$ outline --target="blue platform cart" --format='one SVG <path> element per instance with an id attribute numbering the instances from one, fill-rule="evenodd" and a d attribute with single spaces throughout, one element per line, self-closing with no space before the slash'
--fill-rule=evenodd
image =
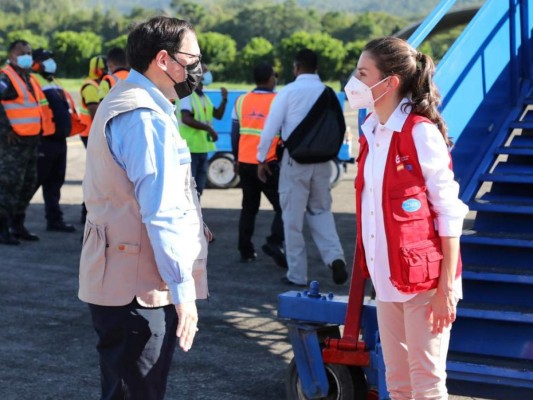
<path id="1" fill-rule="evenodd" d="M 239 178 L 234 172 L 233 164 L 234 158 L 232 153 L 231 134 L 231 128 L 232 124 L 231 117 L 236 99 L 247 91 L 232 90 L 228 92 L 228 100 L 225 113 L 221 120 L 214 120 L 214 128 L 220 137 L 216 143 L 217 150 L 209 154 L 209 163 L 207 177 L 209 187 L 216 188 L 229 188 L 237 186 L 239 182 Z M 332 187 L 338 183 L 347 167 L 347 163 L 353 163 L 352 150 L 352 137 L 348 130 L 343 144 L 336 159 L 331 161 L 332 169 L 331 183 Z M 214 105 L 220 104 L 221 100 L 220 90 L 204 90 Z M 344 92 L 338 92 L 337 96 L 341 105 L 344 106 L 345 98 Z"/>
<path id="2" fill-rule="evenodd" d="M 455 144 L 452 153 L 455 175 L 460 185 L 460 197 L 470 208 L 469 222 L 461 238 L 463 297 L 458 306 L 457 317 L 452 330 L 447 363 L 448 389 L 451 394 L 501 400 L 533 400 L 533 56 L 533 0 L 486 0 L 438 65 L 435 78 L 443 100 L 441 110 Z M 349 297 L 339 297 L 332 293 L 321 293 L 317 282 L 312 282 L 309 289 L 301 292 L 291 291 L 279 295 L 278 316 L 287 321 L 294 357 L 287 372 L 286 385 L 287 399 L 385 400 L 389 398 L 384 380 L 385 368 L 381 354 L 374 302 L 364 296 L 364 281 L 358 268 L 353 269 Z M 416 48 L 434 27 L 438 26 L 456 1 L 442 0 L 408 40 Z"/>

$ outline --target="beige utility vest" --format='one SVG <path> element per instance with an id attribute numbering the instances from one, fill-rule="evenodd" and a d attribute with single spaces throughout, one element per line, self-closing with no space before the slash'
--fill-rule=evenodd
<path id="1" fill-rule="evenodd" d="M 128 304 L 136 297 L 141 306 L 156 307 L 171 304 L 170 292 L 159 274 L 146 228 L 141 219 L 140 208 L 134 193 L 134 186 L 123 169 L 114 161 L 106 139 L 105 130 L 107 123 L 117 115 L 140 108 L 150 109 L 169 119 L 169 126 L 176 126 L 175 122 L 157 105 L 148 92 L 140 86 L 121 80 L 102 102 L 92 124 L 87 154 L 86 170 L 83 185 L 84 200 L 88 211 L 84 233 L 80 264 L 79 287 L 79 298 L 86 303 L 108 306 L 119 306 Z M 195 244 L 191 257 L 192 273 L 195 283 L 197 299 L 206 298 L 208 293 L 206 272 L 207 246 L 199 201 L 190 171 L 190 162 L 175 166 L 183 169 L 179 175 L 184 180 L 175 183 L 177 188 L 183 187 L 183 192 L 177 189 L 175 193 L 182 193 L 193 218 L 188 218 L 191 232 L 189 237 Z M 185 146 L 176 127 L 174 131 L 169 131 L 175 138 L 177 148 Z"/>

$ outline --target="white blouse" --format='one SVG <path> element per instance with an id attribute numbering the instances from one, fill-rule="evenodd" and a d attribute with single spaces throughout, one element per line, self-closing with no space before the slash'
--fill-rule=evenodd
<path id="1" fill-rule="evenodd" d="M 402 107 L 409 99 L 403 99 L 384 125 L 380 124 L 375 112 L 369 116 L 361 128 L 367 140 L 369 152 L 365 163 L 364 174 L 364 187 L 362 193 L 362 215 L 357 217 L 362 219 L 362 241 L 364 246 L 367 266 L 375 289 L 377 299 L 386 302 L 405 302 L 416 295 L 402 293 L 394 287 L 390 279 L 390 273 L 382 205 L 382 191 L 384 171 L 393 132 L 401 131 L 410 110 L 402 111 Z M 438 128 L 432 123 L 417 123 L 413 129 L 413 139 L 427 188 L 428 198 L 436 215 L 436 224 L 440 236 L 460 237 L 462 230 L 463 221 L 469 208 L 458 198 L 459 186 L 454 179 L 454 174 L 449 168 L 449 155 L 447 147 Z M 454 282 L 454 290 L 457 298 L 462 298 L 462 287 L 460 278 Z"/>

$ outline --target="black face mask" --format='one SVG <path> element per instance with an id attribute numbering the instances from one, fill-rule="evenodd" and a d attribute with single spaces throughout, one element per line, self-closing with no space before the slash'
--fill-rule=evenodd
<path id="1" fill-rule="evenodd" d="M 165 70 L 165 74 L 174 82 L 174 89 L 179 99 L 189 96 L 194 91 L 201 81 L 202 77 L 202 70 L 201 66 L 200 61 L 190 65 L 184 66 L 177 60 L 173 56 L 169 56 L 186 70 L 187 74 L 185 81 L 181 82 L 176 82 Z"/>

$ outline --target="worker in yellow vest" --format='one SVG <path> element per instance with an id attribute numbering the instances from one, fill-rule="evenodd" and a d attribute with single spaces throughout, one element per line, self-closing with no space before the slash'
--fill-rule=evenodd
<path id="1" fill-rule="evenodd" d="M 25 212 L 33 195 L 37 179 L 37 148 L 40 136 L 53 133 L 53 123 L 51 110 L 38 82 L 30 74 L 33 61 L 31 47 L 27 41 L 21 40 L 15 40 L 8 48 L 8 64 L 0 72 L 0 243 L 10 245 L 19 245 L 21 240 L 34 241 L 39 240 L 38 236 L 28 231 L 24 225 Z"/>
<path id="2" fill-rule="evenodd" d="M 228 93 L 225 87 L 220 88 L 222 100 L 218 108 L 214 108 L 213 104 L 203 91 L 204 86 L 207 86 L 212 83 L 213 77 L 206 64 L 202 63 L 202 69 L 203 73 L 201 82 L 193 93 L 189 96 L 180 100 L 177 104 L 178 108 L 179 129 L 181 137 L 186 140 L 188 146 L 191 153 L 191 167 L 192 175 L 195 179 L 198 194 L 201 195 L 205 186 L 207 178 L 208 159 L 208 153 L 216 150 L 217 133 L 213 128 L 213 117 L 220 120 L 224 116 Z"/>
<path id="3" fill-rule="evenodd" d="M 256 88 L 250 92 L 239 97 L 236 101 L 232 116 L 232 147 L 235 160 L 235 169 L 239 174 L 243 196 L 239 224 L 238 250 L 241 256 L 241 262 L 254 262 L 257 256 L 252 240 L 256 216 L 260 207 L 261 193 L 265 195 L 274 208 L 275 214 L 271 225 L 270 234 L 266 239 L 266 243 L 262 246 L 262 250 L 274 260 L 280 267 L 287 268 L 287 264 L 284 251 L 284 236 L 282 216 L 278 192 L 279 169 L 275 151 L 279 137 L 274 140 L 268 153 L 266 160 L 269 164 L 272 173 L 265 182 L 260 181 L 257 175 L 258 164 L 257 153 L 261 133 L 272 102 L 275 96 L 274 89 L 276 85 L 277 76 L 272 66 L 268 63 L 260 63 L 254 69 L 254 80 L 256 84 Z"/>
<path id="4" fill-rule="evenodd" d="M 80 133 L 81 138 L 86 148 L 91 125 L 100 101 L 99 90 L 99 85 L 102 79 L 107 73 L 107 62 L 105 56 L 99 55 L 91 58 L 89 62 L 89 72 L 87 77 L 80 88 L 81 102 L 80 114 L 82 119 L 82 122 L 86 127 L 84 131 Z"/>
<path id="5" fill-rule="evenodd" d="M 109 73 L 103 77 L 99 85 L 99 93 L 100 101 L 102 101 L 111 89 L 119 80 L 123 80 L 128 77 L 130 69 L 127 60 L 125 50 L 119 47 L 114 47 L 107 52 L 107 64 Z"/>
<path id="6" fill-rule="evenodd" d="M 80 114 L 82 123 L 87 127 L 79 134 L 85 147 L 87 147 L 89 132 L 100 101 L 99 89 L 99 85 L 102 79 L 107 73 L 107 62 L 105 56 L 99 55 L 91 58 L 89 62 L 89 72 L 87 77 L 83 83 L 80 90 L 81 101 Z M 87 211 L 84 203 L 82 203 L 80 222 L 85 224 Z"/>

